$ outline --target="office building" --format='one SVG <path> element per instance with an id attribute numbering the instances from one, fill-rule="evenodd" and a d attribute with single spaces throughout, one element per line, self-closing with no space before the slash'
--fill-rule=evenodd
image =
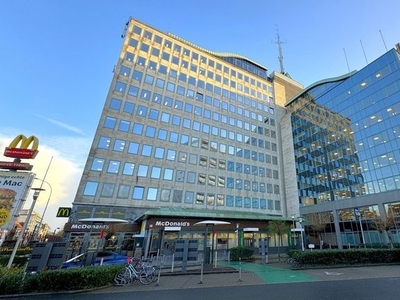
<path id="1" fill-rule="evenodd" d="M 258 239 L 267 237 L 267 223 L 272 220 L 292 221 L 290 216 L 298 213 L 297 199 L 287 200 L 285 196 L 282 149 L 279 124 L 286 111 L 282 104 L 301 91 L 302 86 L 287 76 L 278 72 L 268 75 L 266 67 L 243 56 L 229 53 L 218 53 L 202 48 L 172 34 L 162 32 L 131 18 L 126 24 L 123 34 L 123 44 L 109 91 L 77 193 L 69 223 L 64 227 L 72 239 L 76 239 L 85 245 L 93 244 L 88 240 L 88 226 L 76 225 L 80 220 L 90 218 L 122 219 L 128 224 L 112 224 L 112 231 L 125 232 L 117 237 L 119 244 L 133 235 L 139 239 L 147 236 L 145 251 L 154 251 L 161 243 L 161 232 L 168 241 L 166 232 L 170 231 L 171 238 L 196 238 L 204 233 L 204 226 L 195 226 L 197 222 L 208 220 L 226 221 L 231 224 L 222 226 L 217 240 L 222 243 L 217 245 L 223 249 L 237 245 L 240 239 L 242 244 L 257 246 Z M 101 227 L 90 227 L 91 239 L 95 240 Z M 204 249 L 204 245 L 199 245 L 199 249 Z M 271 245 L 276 246 L 275 240 Z"/>
<path id="2" fill-rule="evenodd" d="M 321 239 L 327 244 L 341 248 L 387 244 L 400 242 L 398 233 L 400 206 L 400 81 L 399 43 L 395 48 L 389 51 L 359 71 L 335 78 L 320 81 L 303 90 L 285 105 L 289 114 L 281 121 L 286 129 L 283 135 L 288 139 L 293 138 L 293 148 L 287 151 L 295 153 L 293 162 L 297 173 L 287 177 L 297 181 L 298 190 L 292 189 L 291 196 L 299 199 L 300 213 L 307 221 L 309 231 L 306 241 L 320 244 Z"/>

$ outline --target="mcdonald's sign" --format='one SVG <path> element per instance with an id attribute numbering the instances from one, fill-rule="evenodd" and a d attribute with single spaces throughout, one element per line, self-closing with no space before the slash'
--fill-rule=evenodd
<path id="1" fill-rule="evenodd" d="M 69 207 L 59 207 L 57 213 L 56 217 L 69 217 L 71 214 L 71 208 Z"/>
<path id="2" fill-rule="evenodd" d="M 36 156 L 38 152 L 39 141 L 37 137 L 33 136 L 27 137 L 21 134 L 14 138 L 14 140 L 10 143 L 9 147 L 5 148 L 4 156 L 9 157 L 15 158 L 34 159 Z"/>

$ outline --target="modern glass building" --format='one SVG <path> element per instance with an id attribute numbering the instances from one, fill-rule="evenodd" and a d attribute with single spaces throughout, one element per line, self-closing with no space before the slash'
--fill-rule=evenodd
<path id="1" fill-rule="evenodd" d="M 335 78 L 317 82 L 294 97 L 285 105 L 291 117 L 284 122 L 289 123 L 292 131 L 294 160 L 296 172 L 297 189 L 292 189 L 291 196 L 297 197 L 300 208 L 300 215 L 304 217 L 308 226 L 307 242 L 320 243 L 320 240 L 339 248 L 365 245 L 399 243 L 400 209 L 400 78 L 399 44 L 397 46 L 359 71 Z"/>
<path id="2" fill-rule="evenodd" d="M 215 240 L 217 247 L 225 248 L 235 246 L 239 240 L 238 233 L 242 229 L 241 241 L 257 248 L 257 239 L 267 235 L 267 225 L 270 220 L 291 220 L 290 216 L 299 212 L 294 198 L 289 206 L 285 196 L 282 148 L 279 123 L 287 111 L 282 105 L 301 90 L 302 86 L 288 77 L 278 73 L 267 74 L 267 68 L 243 56 L 229 53 L 218 53 L 202 48 L 174 35 L 162 32 L 131 18 L 126 24 L 123 36 L 123 44 L 103 110 L 73 206 L 72 214 L 65 230 L 87 247 L 93 244 L 89 241 L 98 237 L 97 228 L 88 233 L 88 227 L 77 225 L 81 219 L 119 219 L 129 222 L 117 231 L 125 233 L 116 237 L 120 245 L 128 237 L 146 238 L 145 252 L 160 248 L 161 239 L 168 239 L 165 231 L 176 229 L 171 238 L 196 238 L 196 234 L 205 230 L 201 227 L 195 227 L 195 223 L 204 220 L 223 220 L 229 223 Z"/>

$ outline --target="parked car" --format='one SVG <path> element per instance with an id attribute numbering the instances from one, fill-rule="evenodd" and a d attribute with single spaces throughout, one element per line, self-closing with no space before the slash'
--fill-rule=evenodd
<path id="1" fill-rule="evenodd" d="M 120 264 L 122 265 L 128 263 L 131 259 L 130 257 L 122 255 L 118 253 L 110 251 L 100 251 L 96 252 L 88 252 L 80 254 L 66 261 L 62 265 L 61 269 L 74 268 L 86 266 L 113 265 Z"/>

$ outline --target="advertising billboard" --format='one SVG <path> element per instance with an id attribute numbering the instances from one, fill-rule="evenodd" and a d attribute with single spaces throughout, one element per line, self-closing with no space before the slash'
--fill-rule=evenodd
<path id="1" fill-rule="evenodd" d="M 28 188 L 30 185 L 34 177 L 34 173 L 26 172 L 0 171 L 0 228 L 7 229 L 12 216 L 16 214 L 14 211 L 20 207 L 20 203 L 22 199 L 25 199 L 29 190 Z"/>

